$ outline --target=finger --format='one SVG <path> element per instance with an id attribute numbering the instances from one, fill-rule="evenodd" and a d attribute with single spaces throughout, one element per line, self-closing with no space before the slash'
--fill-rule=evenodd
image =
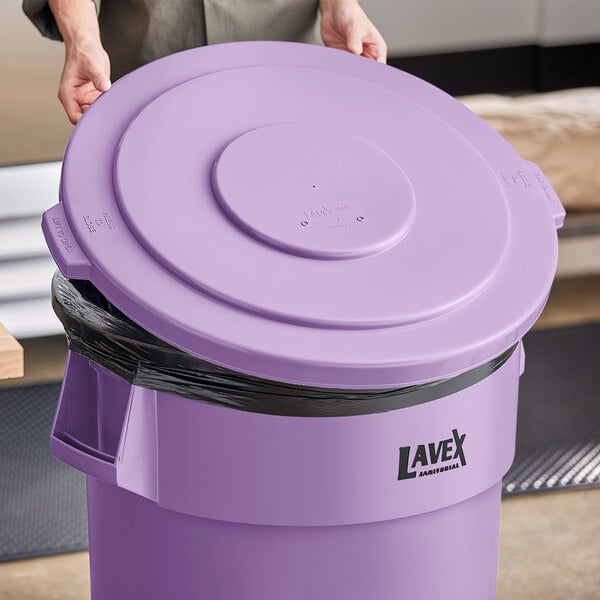
<path id="1" fill-rule="evenodd" d="M 78 74 L 81 78 L 89 80 L 97 91 L 104 92 L 108 90 L 111 86 L 110 78 L 104 66 L 95 58 L 92 60 L 83 61 L 80 67 Z"/>
<path id="2" fill-rule="evenodd" d="M 347 36 L 346 45 L 349 51 L 360 56 L 363 52 L 363 42 L 361 36 L 355 31 L 353 31 Z"/>
<path id="3" fill-rule="evenodd" d="M 73 125 L 77 124 L 83 115 L 83 112 L 79 106 L 75 103 L 65 106 L 66 113 L 69 120 Z"/>
<path id="4" fill-rule="evenodd" d="M 376 45 L 376 54 L 377 52 L 376 60 L 384 64 L 387 62 L 387 46 L 384 40 L 382 38 Z"/>
<path id="5" fill-rule="evenodd" d="M 100 92 L 105 92 L 111 87 L 111 83 L 109 78 L 102 68 L 94 64 L 87 74 L 95 89 Z"/>
<path id="6" fill-rule="evenodd" d="M 79 121 L 83 114 L 81 107 L 75 102 L 67 102 L 63 104 L 69 120 L 74 126 Z"/>
<path id="7" fill-rule="evenodd" d="M 386 63 L 386 50 L 373 44 L 365 44 L 365 48 L 363 52 L 363 56 L 375 60 L 384 64 Z"/>
<path id="8" fill-rule="evenodd" d="M 370 36 L 370 39 L 364 43 L 364 50 L 363 55 L 382 63 L 386 63 L 387 57 L 387 45 L 380 34 Z"/>
<path id="9" fill-rule="evenodd" d="M 90 108 L 91 104 L 92 103 L 82 103 L 80 107 L 82 113 L 84 113 Z"/>
<path id="10" fill-rule="evenodd" d="M 60 87 L 58 96 L 59 100 L 63 106 L 69 120 L 72 124 L 76 124 L 83 114 L 81 108 L 75 97 L 74 89 L 70 91 Z"/>

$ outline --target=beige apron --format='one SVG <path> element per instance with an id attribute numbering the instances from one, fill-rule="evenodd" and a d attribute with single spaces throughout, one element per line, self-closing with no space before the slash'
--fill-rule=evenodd
<path id="1" fill-rule="evenodd" d="M 247 40 L 282 40 L 312 43 L 322 43 L 318 31 L 318 0 L 96 0 L 90 0 L 95 3 L 99 19 L 102 41 L 111 59 L 111 77 L 113 81 L 128 72 L 154 59 L 182 50 L 207 44 Z M 23 0 L 23 9 L 42 34 L 53 39 L 61 40 L 58 29 L 45 0 Z"/>

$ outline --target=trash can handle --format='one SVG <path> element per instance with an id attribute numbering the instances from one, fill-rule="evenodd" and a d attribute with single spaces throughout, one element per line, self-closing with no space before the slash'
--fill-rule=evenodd
<path id="1" fill-rule="evenodd" d="M 58 459 L 83 472 L 107 483 L 116 484 L 116 467 L 114 462 L 114 458 L 87 444 L 67 432 L 58 430 L 53 425 L 50 447 L 52 452 Z M 60 404 L 57 415 L 61 409 Z"/>
<path id="2" fill-rule="evenodd" d="M 51 254 L 58 266 L 66 277 L 81 279 L 91 279 L 91 264 L 78 244 L 65 214 L 63 204 L 60 202 L 44 212 L 42 219 L 42 229 Z"/>
<path id="3" fill-rule="evenodd" d="M 53 454 L 62 461 L 87 474 L 109 483 L 116 484 L 117 479 L 116 472 L 118 445 L 128 414 L 130 384 L 92 364 L 83 356 L 70 352 L 68 356 L 64 380 L 52 429 L 50 446 Z"/>

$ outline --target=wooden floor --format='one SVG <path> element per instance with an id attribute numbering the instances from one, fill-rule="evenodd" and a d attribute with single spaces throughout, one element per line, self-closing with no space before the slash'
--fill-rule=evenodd
<path id="1" fill-rule="evenodd" d="M 549 493 L 510 498 L 502 502 L 498 588 L 498 600 L 600 600 L 600 489 Z M 0 600 L 89 600 L 88 553 L 64 555 L 0 564 Z M 600 321 L 600 276 L 558 280 L 555 284 L 548 304 L 536 327 L 552 327 Z M 61 376 L 67 348 L 63 337 L 24 341 L 26 378 L 20 383 L 29 383 L 55 380 Z"/>
<path id="2" fill-rule="evenodd" d="M 498 590 L 497 600 L 598 600 L 600 596 L 600 490 L 549 493 L 509 499 L 502 502 Z M 0 564 L 0 600 L 89 600 L 88 554 L 81 553 Z M 193 600 L 189 599 L 164 599 L 169 600 Z"/>

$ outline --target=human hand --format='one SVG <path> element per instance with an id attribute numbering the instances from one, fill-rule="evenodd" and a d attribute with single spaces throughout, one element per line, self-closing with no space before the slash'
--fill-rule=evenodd
<path id="1" fill-rule="evenodd" d="M 355 54 L 360 55 L 385 63 L 387 56 L 387 47 L 384 39 L 373 23 L 369 19 L 357 0 L 320 0 L 321 22 L 321 35 L 326 46 L 349 51 Z"/>
<path id="2" fill-rule="evenodd" d="M 76 124 L 86 110 L 99 95 L 110 88 L 110 63 L 109 58 L 99 41 L 81 40 L 66 45 L 65 63 L 60 82 L 58 97 L 66 112 L 71 123 Z"/>
<path id="3" fill-rule="evenodd" d="M 48 0 L 48 4 L 55 18 L 65 45 L 65 62 L 59 87 L 58 97 L 65 110 L 70 121 L 75 124 L 90 105 L 100 94 L 110 88 L 110 62 L 101 42 L 95 4 L 89 0 Z"/>

